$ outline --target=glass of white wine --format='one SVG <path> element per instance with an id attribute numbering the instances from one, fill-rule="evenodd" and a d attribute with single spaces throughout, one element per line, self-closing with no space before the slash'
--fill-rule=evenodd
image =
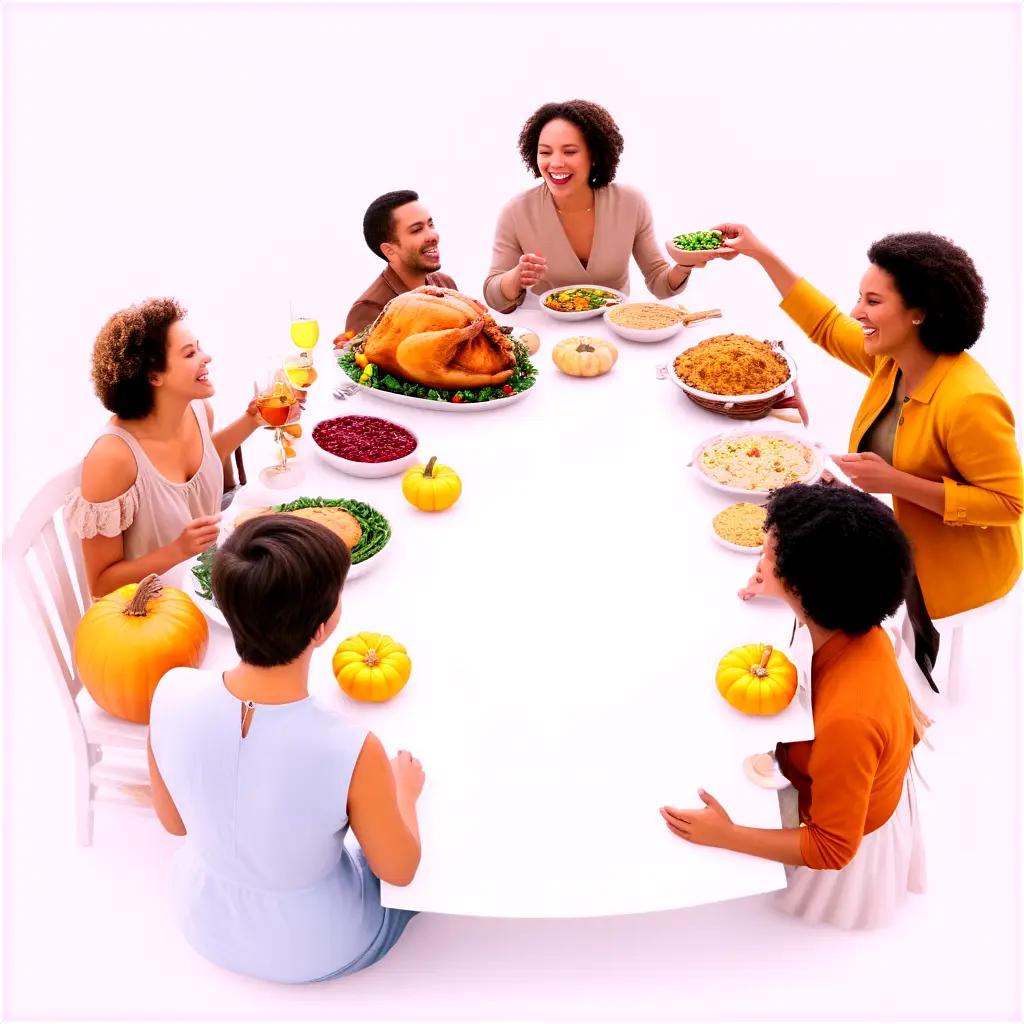
<path id="1" fill-rule="evenodd" d="M 294 345 L 304 351 L 311 351 L 319 341 L 319 325 L 318 321 L 305 304 L 293 301 L 291 305 L 291 338 Z"/>
<path id="2" fill-rule="evenodd" d="M 294 387 L 304 391 L 317 379 L 318 374 L 313 364 L 313 356 L 312 352 L 319 340 L 319 323 L 306 303 L 292 300 L 290 307 L 291 321 L 290 334 L 293 344 L 300 350 L 298 355 L 289 357 L 284 363 L 284 371 Z"/>

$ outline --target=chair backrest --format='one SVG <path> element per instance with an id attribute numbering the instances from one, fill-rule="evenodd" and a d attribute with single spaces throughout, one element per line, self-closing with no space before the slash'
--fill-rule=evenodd
<path id="1" fill-rule="evenodd" d="M 9 563 L 18 586 L 18 593 L 26 603 L 56 669 L 66 711 L 78 718 L 78 709 L 75 698 L 82 688 L 73 660 L 74 636 L 82 616 L 91 603 L 80 540 L 67 529 L 63 512 L 65 497 L 81 483 L 81 463 L 55 476 L 33 497 L 4 544 L 4 559 Z"/>

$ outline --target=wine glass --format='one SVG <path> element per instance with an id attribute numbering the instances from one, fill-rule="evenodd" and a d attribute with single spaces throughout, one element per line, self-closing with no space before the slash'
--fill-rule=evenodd
<path id="1" fill-rule="evenodd" d="M 260 472 L 260 480 L 269 487 L 277 489 L 297 485 L 304 477 L 304 470 L 288 463 L 296 455 L 292 444 L 293 436 L 287 430 L 286 426 L 299 397 L 280 367 L 275 365 L 265 373 L 261 382 L 254 382 L 254 399 L 260 415 L 273 432 L 274 440 L 278 447 L 277 460 L 273 465 L 265 468 Z"/>
<path id="2" fill-rule="evenodd" d="M 289 357 L 285 362 L 284 368 L 289 380 L 297 388 L 305 390 L 316 380 L 318 375 L 313 365 L 312 351 L 319 339 L 319 322 L 305 303 L 292 300 L 290 305 L 291 317 L 290 333 L 292 342 L 300 351 L 298 355 Z"/>
<path id="3" fill-rule="evenodd" d="M 316 345 L 319 339 L 319 325 L 318 321 L 306 304 L 293 301 L 291 305 L 291 338 L 296 347 L 305 350 L 312 350 Z"/>

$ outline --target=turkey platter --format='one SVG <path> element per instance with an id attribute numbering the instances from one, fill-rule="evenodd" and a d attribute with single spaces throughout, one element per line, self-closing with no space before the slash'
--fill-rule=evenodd
<path id="1" fill-rule="evenodd" d="M 398 296 L 390 301 L 370 328 L 361 351 L 368 362 L 395 376 L 435 389 L 450 390 L 499 387 L 506 383 L 515 371 L 516 359 L 512 342 L 482 304 L 452 289 L 424 286 Z"/>

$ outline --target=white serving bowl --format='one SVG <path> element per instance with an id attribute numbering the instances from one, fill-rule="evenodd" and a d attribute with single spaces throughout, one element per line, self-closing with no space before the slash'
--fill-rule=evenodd
<path id="1" fill-rule="evenodd" d="M 722 440 L 749 435 L 775 437 L 804 446 L 811 451 L 813 457 L 811 469 L 797 480 L 790 482 L 813 483 L 819 480 L 824 470 L 827 456 L 822 446 L 818 443 L 786 431 L 763 430 L 750 425 L 744 429 L 734 430 L 712 436 L 701 442 L 696 448 L 689 464 L 699 479 L 708 486 L 728 495 L 756 502 L 756 499 L 767 499 L 771 493 L 771 489 L 745 489 L 715 480 L 702 470 L 700 460 L 704 450 Z"/>
<path id="2" fill-rule="evenodd" d="M 418 439 L 413 436 L 417 444 L 409 454 L 397 459 L 376 463 L 366 463 L 348 459 L 324 450 L 315 440 L 311 431 L 310 438 L 317 455 L 330 466 L 349 475 L 364 478 L 384 478 L 402 473 L 418 462 L 417 454 L 419 447 Z M 322 419 L 314 426 L 313 431 L 322 423 L 327 421 Z M 336 419 L 341 417 L 329 417 L 326 419 Z"/>
<path id="3" fill-rule="evenodd" d="M 729 550 L 742 554 L 757 556 L 763 553 L 763 545 L 756 547 L 747 547 L 733 543 L 720 536 L 712 524 L 710 529 L 714 540 L 720 545 Z"/>
<path id="4" fill-rule="evenodd" d="M 781 384 L 764 393 L 733 396 L 720 395 L 702 391 L 684 382 L 675 371 L 675 359 L 667 365 L 668 377 L 685 393 L 690 397 L 700 402 L 710 402 L 719 404 L 724 412 L 738 406 L 761 402 L 781 396 L 795 381 L 797 370 L 795 362 L 786 350 L 776 346 L 774 351 L 785 360 L 790 370 L 789 377 Z"/>
<path id="5" fill-rule="evenodd" d="M 620 306 L 606 307 L 603 314 L 605 322 L 614 333 L 625 340 L 643 343 L 661 342 L 674 336 L 682 330 L 685 325 L 681 314 L 678 323 L 667 327 L 652 329 L 632 328 L 623 326 L 615 322 L 610 315 L 612 311 L 628 304 L 623 302 Z"/>
<path id="6" fill-rule="evenodd" d="M 583 283 L 568 285 L 548 290 L 538 297 L 541 309 L 548 315 L 556 319 L 564 321 L 577 321 L 601 316 L 608 307 L 600 306 L 595 309 L 571 312 L 561 312 L 550 308 L 545 305 L 545 301 L 548 296 L 576 288 L 583 288 L 598 289 L 609 292 L 617 296 L 620 303 L 627 298 L 625 294 L 609 287 Z"/>

